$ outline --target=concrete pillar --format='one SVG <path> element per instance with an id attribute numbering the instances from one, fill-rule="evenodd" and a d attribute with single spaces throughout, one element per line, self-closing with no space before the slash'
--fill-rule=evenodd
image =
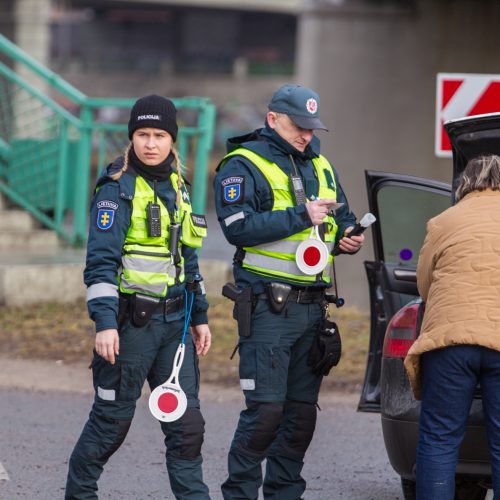
<path id="1" fill-rule="evenodd" d="M 34 58 L 42 64 L 46 65 L 49 59 L 50 35 L 50 28 L 49 23 L 51 10 L 52 0 L 16 0 L 14 7 L 14 11 L 16 26 L 14 42 L 27 52 Z"/>
<path id="2" fill-rule="evenodd" d="M 318 48 L 320 41 L 320 26 L 317 19 L 318 15 L 312 7 L 310 1 L 303 0 L 303 12 L 298 18 L 296 44 L 296 74 L 300 83 L 304 85 L 312 88 L 316 87 L 318 82 L 315 79 L 318 64 L 317 57 L 320 52 Z"/>
<path id="3" fill-rule="evenodd" d="M 14 36 L 13 32 L 14 18 L 14 0 L 0 0 L 0 32 L 10 40 L 12 40 Z"/>
<path id="4" fill-rule="evenodd" d="M 50 17 L 52 0 L 17 0 L 14 4 L 15 34 L 14 42 L 22 49 L 41 64 L 45 65 L 49 62 L 50 39 Z M 15 126 L 14 135 L 27 137 L 42 136 L 46 128 L 42 121 L 33 121 L 31 113 L 33 100 L 21 91 L 17 91 L 14 96 L 14 108 Z M 37 77 L 23 64 L 17 63 L 14 67 L 15 72 L 33 86 L 44 93 L 48 91 L 49 85 Z"/>

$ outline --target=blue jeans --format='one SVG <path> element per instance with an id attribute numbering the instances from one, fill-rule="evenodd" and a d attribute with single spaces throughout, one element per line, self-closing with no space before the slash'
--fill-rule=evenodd
<path id="1" fill-rule="evenodd" d="M 422 405 L 420 417 L 420 429 L 417 453 L 417 500 L 453 500 L 455 491 L 455 472 L 460 445 L 463 439 L 475 388 L 479 382 L 482 391 L 483 409 L 492 466 L 493 486 L 496 500 L 500 498 L 500 352 L 476 345 L 457 345 L 427 352 L 422 355 Z"/>

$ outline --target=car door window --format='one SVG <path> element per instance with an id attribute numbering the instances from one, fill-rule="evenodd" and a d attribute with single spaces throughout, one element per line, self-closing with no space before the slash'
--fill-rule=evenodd
<path id="1" fill-rule="evenodd" d="M 437 190 L 422 189 L 417 186 L 394 183 L 386 183 L 377 193 L 377 199 L 383 251 L 383 261 L 388 264 L 414 267 L 417 263 L 420 249 L 425 238 L 427 221 L 450 206 L 450 197 Z"/>

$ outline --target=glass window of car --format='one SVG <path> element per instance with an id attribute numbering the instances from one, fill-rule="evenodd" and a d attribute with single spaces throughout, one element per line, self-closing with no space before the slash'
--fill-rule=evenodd
<path id="1" fill-rule="evenodd" d="M 451 203 L 450 197 L 442 192 L 426 189 L 413 185 L 407 185 L 395 182 L 386 184 L 377 192 L 377 200 L 381 233 L 383 244 L 383 261 L 389 264 L 416 266 L 420 250 L 426 234 L 426 224 L 428 220 L 449 207 Z"/>

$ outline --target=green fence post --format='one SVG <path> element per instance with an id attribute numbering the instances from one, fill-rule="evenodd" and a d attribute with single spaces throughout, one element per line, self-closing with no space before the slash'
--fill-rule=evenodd
<path id="1" fill-rule="evenodd" d="M 177 141 L 178 143 L 176 147 L 178 151 L 181 161 L 183 165 L 187 166 L 188 149 L 189 143 L 189 136 L 185 132 L 183 128 L 179 129 Z"/>
<path id="2" fill-rule="evenodd" d="M 97 167 L 99 172 L 102 168 L 103 168 L 105 164 L 107 151 L 106 148 L 106 138 L 104 132 L 99 129 L 97 130 L 98 138 L 98 152 Z"/>
<path id="3" fill-rule="evenodd" d="M 55 213 L 54 220 L 57 227 L 62 225 L 65 203 L 68 198 L 67 188 L 68 190 L 68 158 L 69 145 L 68 130 L 68 123 L 62 118 L 60 118 L 61 123 L 61 127 L 59 140 L 60 148 L 58 162 L 57 186 L 56 195 Z"/>
<path id="4" fill-rule="evenodd" d="M 216 114 L 215 109 L 215 105 L 207 101 L 201 106 L 198 123 L 199 135 L 196 148 L 195 165 L 193 181 L 193 195 L 192 203 L 194 212 L 200 214 L 204 214 L 206 207 L 206 197 L 208 177 L 208 166 L 210 154 L 212 146 Z"/>
<path id="5" fill-rule="evenodd" d="M 74 234 L 76 242 L 80 243 L 85 241 L 87 236 L 87 217 L 89 190 L 89 183 L 90 171 L 93 113 L 91 108 L 84 103 L 81 108 L 80 117 L 83 126 L 80 130 L 79 153 L 75 175 L 74 212 Z"/>

